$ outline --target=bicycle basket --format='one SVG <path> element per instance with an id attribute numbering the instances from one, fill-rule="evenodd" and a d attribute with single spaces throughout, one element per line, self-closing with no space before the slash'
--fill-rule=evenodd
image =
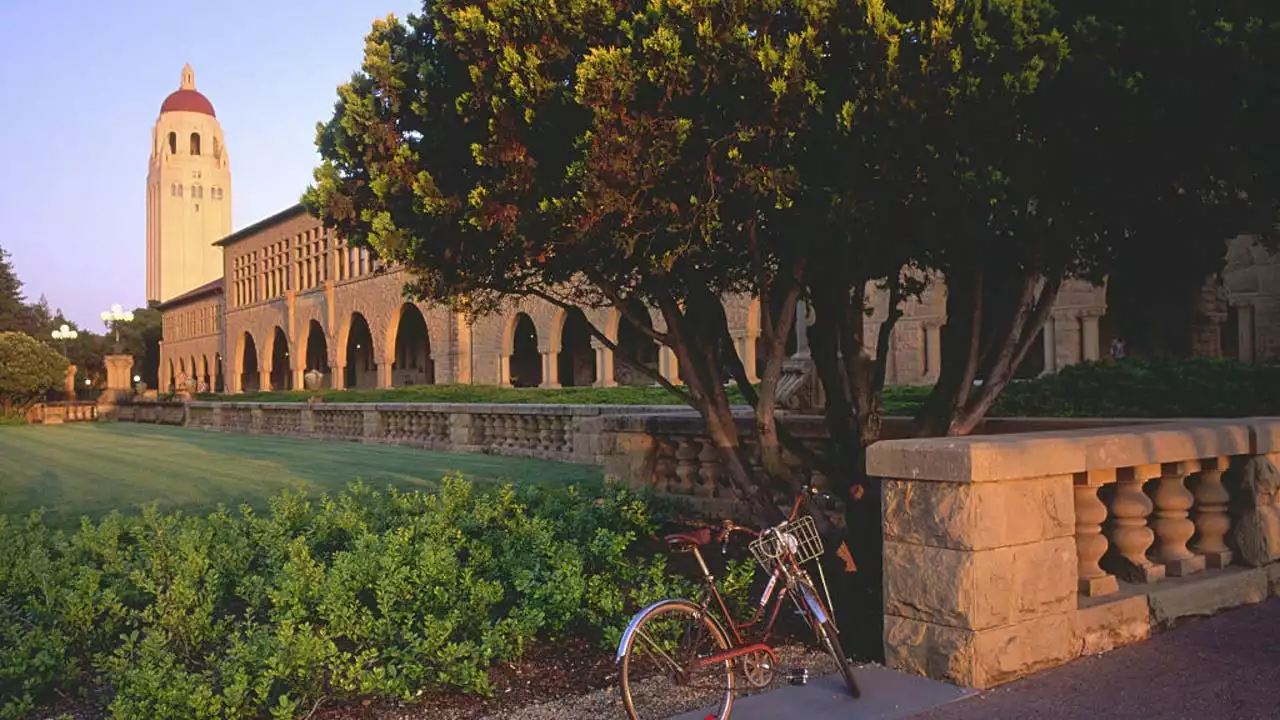
<path id="1" fill-rule="evenodd" d="M 786 549 L 790 549 L 799 565 L 818 558 L 823 554 L 823 545 L 812 516 L 805 516 L 791 523 L 783 523 L 762 533 L 749 547 L 756 559 L 765 569 L 772 570 L 777 561 L 785 554 Z"/>

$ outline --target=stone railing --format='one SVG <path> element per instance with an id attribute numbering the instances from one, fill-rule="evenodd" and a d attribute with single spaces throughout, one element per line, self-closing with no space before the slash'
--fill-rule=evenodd
<path id="1" fill-rule="evenodd" d="M 120 403 L 110 406 L 109 418 L 116 421 L 157 424 L 180 426 L 186 424 L 186 411 L 184 403 L 180 402 L 146 401 L 130 401 Z"/>
<path id="2" fill-rule="evenodd" d="M 483 404 L 277 403 L 188 402 L 182 425 L 211 430 L 401 445 L 440 450 L 539 458 L 601 465 L 613 446 L 609 438 L 601 439 L 600 434 L 610 429 L 600 421 L 611 416 L 638 413 L 648 417 L 679 411 L 678 407 Z M 141 414 L 120 419 L 146 421 Z"/>
<path id="3" fill-rule="evenodd" d="M 868 471 L 883 480 L 885 631 L 886 662 L 889 666 L 972 687 L 987 687 L 1141 639 L 1181 618 L 1261 600 L 1280 589 L 1280 509 L 1276 493 L 1280 488 L 1280 418 L 1232 421 L 1184 421 L 1133 427 L 997 436 L 886 441 L 868 448 Z"/>
<path id="4" fill-rule="evenodd" d="M 95 402 L 89 401 L 64 401 L 39 403 L 31 407 L 26 414 L 27 423 L 52 424 L 60 424 L 66 422 L 89 422 L 97 420 L 97 406 Z"/>

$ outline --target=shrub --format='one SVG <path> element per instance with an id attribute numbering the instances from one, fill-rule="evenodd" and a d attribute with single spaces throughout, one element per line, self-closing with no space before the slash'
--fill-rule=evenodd
<path id="1" fill-rule="evenodd" d="M 300 493 L 279 494 L 263 517 L 246 508 L 198 517 L 159 513 L 153 506 L 129 515 L 116 512 L 69 535 L 53 530 L 36 513 L 19 522 L 0 516 L 0 716 L 16 718 L 57 690 L 93 687 L 103 690 L 113 716 L 205 718 L 292 717 L 329 697 L 411 698 L 430 689 L 455 689 L 485 694 L 489 666 L 517 659 L 530 642 L 580 634 L 612 646 L 633 609 L 655 599 L 687 590 L 687 581 L 666 577 L 663 555 L 641 560 L 635 550 L 657 525 L 648 503 L 626 490 L 611 488 L 592 494 L 575 488 L 478 491 L 464 480 L 450 476 L 438 493 L 375 491 L 356 483 L 337 496 L 313 500 Z"/>
<path id="2" fill-rule="evenodd" d="M 18 332 L 1 332 L 0 337 L 0 415 L 21 414 L 26 405 L 49 391 L 62 385 L 67 366 L 66 360 L 54 350 L 27 334 Z"/>
<path id="3" fill-rule="evenodd" d="M 998 400 L 992 414 L 1010 416 L 1120 417 L 1143 418 L 1185 417 L 1239 417 L 1277 414 L 1280 410 L 1280 365 L 1270 364 L 1251 365 L 1228 359 L 1200 358 L 1131 358 L 1120 361 L 1096 361 L 1069 366 L 1057 373 L 1032 380 L 1011 383 Z"/>

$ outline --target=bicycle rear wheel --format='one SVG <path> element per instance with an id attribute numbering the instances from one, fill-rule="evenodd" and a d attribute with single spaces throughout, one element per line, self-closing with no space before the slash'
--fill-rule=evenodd
<path id="1" fill-rule="evenodd" d="M 729 645 L 725 633 L 706 611 L 689 601 L 673 600 L 650 607 L 635 622 L 634 631 L 623 641 L 621 687 L 624 704 L 631 720 L 660 720 L 691 711 L 708 712 L 707 718 L 728 720 L 733 706 L 734 680 L 733 662 L 728 660 L 696 668 L 691 661 L 728 649 Z"/>

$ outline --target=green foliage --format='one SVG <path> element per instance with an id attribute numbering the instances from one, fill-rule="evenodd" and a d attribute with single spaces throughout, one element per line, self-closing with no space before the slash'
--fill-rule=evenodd
<path id="1" fill-rule="evenodd" d="M 12 266 L 9 254 L 0 247 L 0 332 L 29 331 L 28 313 L 22 293 L 22 285 Z"/>
<path id="2" fill-rule="evenodd" d="M 1116 417 L 1120 418 L 1239 417 L 1280 414 L 1280 364 L 1251 365 L 1228 359 L 1206 358 L 1170 359 L 1128 358 L 1122 361 L 1101 361 L 1072 365 L 1055 374 L 1033 380 L 1012 383 L 997 402 L 992 415 L 1035 417 Z"/>
<path id="3" fill-rule="evenodd" d="M 67 366 L 65 359 L 57 352 L 26 334 L 18 332 L 2 332 L 0 336 L 0 405 L 6 415 L 15 406 L 20 407 L 47 391 L 62 386 Z"/>
<path id="4" fill-rule="evenodd" d="M 617 488 L 590 494 L 577 489 L 502 489 L 481 493 L 459 477 L 446 477 L 438 494 L 377 491 L 356 483 L 338 496 L 314 500 L 289 491 L 274 498 L 268 513 L 218 511 L 205 517 L 164 514 L 151 507 L 138 514 L 113 514 L 70 535 L 50 529 L 36 512 L 24 520 L 0 518 L 0 718 L 18 718 L 56 690 L 103 689 L 113 717 L 248 718 L 297 716 L 326 698 L 375 697 L 406 700 L 430 689 L 488 692 L 487 668 L 517 659 L 531 642 L 582 634 L 612 646 L 634 608 L 688 588 L 665 576 L 664 558 L 638 559 L 635 550 L 657 525 L 651 509 L 639 496 Z"/>

